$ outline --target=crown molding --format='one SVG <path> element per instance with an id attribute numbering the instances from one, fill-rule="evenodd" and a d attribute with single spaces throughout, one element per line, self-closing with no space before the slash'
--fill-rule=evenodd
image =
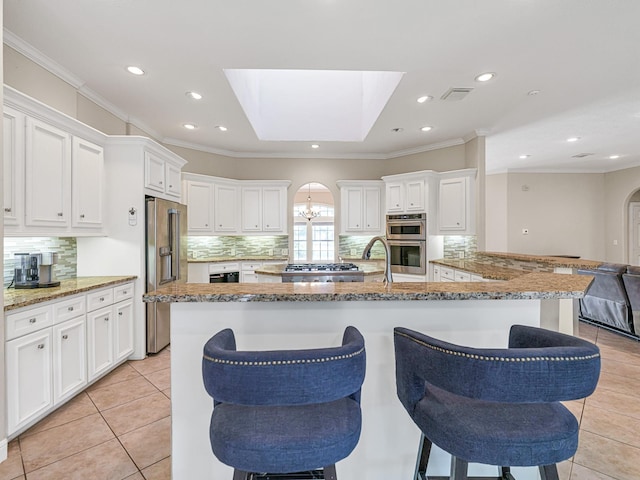
<path id="1" fill-rule="evenodd" d="M 77 89 L 83 86 L 85 82 L 65 68 L 23 40 L 5 27 L 3 29 L 3 43 L 10 47 L 45 69 L 71 85 Z"/>
<path id="2" fill-rule="evenodd" d="M 384 159 L 392 159 L 425 152 L 430 151 L 436 150 L 449 147 L 461 145 L 465 143 L 464 139 L 460 138 L 453 139 L 442 142 L 409 149 L 402 150 L 388 153 L 389 154 L 384 155 Z"/>

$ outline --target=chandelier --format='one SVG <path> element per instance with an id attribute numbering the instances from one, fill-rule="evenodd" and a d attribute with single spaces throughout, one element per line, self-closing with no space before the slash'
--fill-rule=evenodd
<path id="1" fill-rule="evenodd" d="M 305 210 L 301 210 L 299 211 L 299 215 L 305 218 L 309 221 L 318 216 L 320 212 L 312 210 L 311 205 L 311 197 L 310 190 L 311 184 L 308 184 L 308 185 L 307 207 Z"/>

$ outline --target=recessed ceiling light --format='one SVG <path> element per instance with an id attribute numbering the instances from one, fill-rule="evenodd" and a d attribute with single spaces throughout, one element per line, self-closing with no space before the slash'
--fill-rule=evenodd
<path id="1" fill-rule="evenodd" d="M 486 82 L 494 78 L 495 78 L 496 74 L 492 72 L 487 72 L 485 73 L 479 74 L 479 75 L 475 77 L 475 80 L 479 82 Z"/>
<path id="2" fill-rule="evenodd" d="M 530 157 L 532 155 L 526 154 L 522 154 L 524 155 L 520 155 L 519 158 L 521 159 L 525 159 Z"/>
<path id="3" fill-rule="evenodd" d="M 575 142 L 579 140 L 581 138 L 579 137 L 571 137 L 566 139 L 567 142 Z"/>
<path id="4" fill-rule="evenodd" d="M 319 147 L 319 145 L 317 144 L 313 144 L 312 143 L 311 148 L 316 149 L 320 148 Z"/>
<path id="5" fill-rule="evenodd" d="M 196 100 L 200 100 L 203 98 L 202 95 L 196 92 L 191 91 L 187 91 L 189 92 L 186 92 L 186 96 L 188 96 L 188 97 Z"/>
<path id="6" fill-rule="evenodd" d="M 229 129 L 227 127 L 220 125 L 216 125 L 218 126 L 213 127 L 223 132 L 225 132 Z"/>
<path id="7" fill-rule="evenodd" d="M 184 128 L 189 130 L 193 130 L 197 128 L 197 125 L 188 123 L 184 124 L 183 125 Z"/>
<path id="8" fill-rule="evenodd" d="M 419 103 L 424 103 L 428 101 L 433 99 L 433 97 L 428 95 L 426 95 L 418 98 L 417 101 Z"/>
<path id="9" fill-rule="evenodd" d="M 145 74 L 144 69 L 143 71 L 140 67 L 134 66 L 127 66 L 126 68 L 129 73 L 140 76 Z"/>
<path id="10" fill-rule="evenodd" d="M 529 96 L 533 96 L 537 95 L 542 92 L 539 90 L 535 90 L 535 89 L 530 91 L 526 94 Z"/>
<path id="11" fill-rule="evenodd" d="M 423 132 L 427 132 L 432 130 L 434 128 L 431 126 L 424 126 L 419 129 Z"/>
<path id="12" fill-rule="evenodd" d="M 614 160 L 619 158 L 621 156 L 619 155 L 613 155 L 609 156 L 609 158 L 610 159 Z"/>

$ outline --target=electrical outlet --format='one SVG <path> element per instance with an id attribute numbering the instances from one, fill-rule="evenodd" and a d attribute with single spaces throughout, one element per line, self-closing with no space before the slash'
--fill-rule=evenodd
<path id="1" fill-rule="evenodd" d="M 273 256 L 274 252 L 274 250 L 272 249 L 268 249 L 268 256 Z"/>
<path id="2" fill-rule="evenodd" d="M 458 258 L 462 259 L 465 258 L 465 253 L 464 251 L 460 251 L 459 253 L 458 251 Z"/>
<path id="3" fill-rule="evenodd" d="M 350 255 L 353 257 L 357 255 L 357 252 L 355 248 L 351 248 L 353 249 L 350 249 Z"/>
<path id="4" fill-rule="evenodd" d="M 282 248 L 281 251 L 281 255 L 283 256 L 287 256 L 289 255 L 289 251 L 288 248 Z"/>
<path id="5" fill-rule="evenodd" d="M 230 251 L 230 256 L 232 256 L 232 257 L 236 255 L 236 250 L 235 248 L 231 248 Z"/>

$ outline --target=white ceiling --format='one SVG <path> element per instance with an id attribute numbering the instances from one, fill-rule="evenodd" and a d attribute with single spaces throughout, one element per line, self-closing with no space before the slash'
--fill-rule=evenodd
<path id="1" fill-rule="evenodd" d="M 59 66 L 82 92 L 165 142 L 238 157 L 253 156 L 388 158 L 460 143 L 482 133 L 487 137 L 487 171 L 611 171 L 640 163 L 640 1 L 632 0 L 279 0 L 54 0 L 4 0 L 5 42 L 44 64 Z M 259 141 L 222 69 L 295 69 L 406 72 L 364 142 Z M 463 101 L 439 100 L 450 87 L 474 87 Z M 477 73 L 496 72 L 497 78 L 484 84 L 473 81 Z M 136 78 L 125 71 L 125 66 L 135 64 L 146 70 L 146 75 Z M 197 91 L 205 97 L 199 102 L 186 98 L 186 91 Z M 435 99 L 420 105 L 415 100 L 423 94 Z M 185 131 L 183 123 L 196 123 L 197 130 Z M 571 157 L 580 153 L 594 154 L 580 160 Z M 569 136 L 581 137 L 577 143 L 566 143 Z M 419 131 L 426 124 L 434 127 L 429 133 Z M 225 133 L 215 128 L 218 124 L 229 128 Z M 311 143 L 321 146 L 312 151 Z"/>

